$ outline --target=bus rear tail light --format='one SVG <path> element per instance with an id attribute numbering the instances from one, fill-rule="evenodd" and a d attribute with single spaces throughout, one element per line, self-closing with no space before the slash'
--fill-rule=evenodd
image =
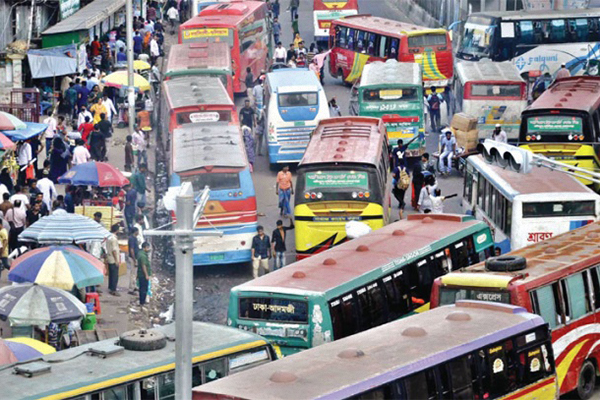
<path id="1" fill-rule="evenodd" d="M 311 199 L 316 199 L 317 196 L 315 192 L 312 192 L 310 196 L 311 196 Z"/>
<path id="2" fill-rule="evenodd" d="M 369 198 L 370 196 L 370 191 L 369 193 L 368 191 L 364 193 L 365 198 Z"/>
<path id="3" fill-rule="evenodd" d="M 363 198 L 364 197 L 364 193 L 363 192 L 359 192 L 358 195 L 359 198 Z"/>
<path id="4" fill-rule="evenodd" d="M 310 197 L 310 193 L 306 192 L 304 196 L 306 198 L 304 199 L 309 199 Z"/>
<path id="5" fill-rule="evenodd" d="M 233 192 L 229 192 L 228 195 L 230 197 L 234 196 L 233 195 Z"/>
<path id="6" fill-rule="evenodd" d="M 245 246 L 246 245 L 246 241 L 241 241 L 240 244 L 241 242 L 241 246 Z"/>
<path id="7" fill-rule="evenodd" d="M 317 198 L 320 199 L 323 197 L 323 194 L 320 192 L 317 193 Z"/>
<path id="8" fill-rule="evenodd" d="M 354 199 L 358 197 L 358 193 L 356 192 L 352 192 L 352 198 L 354 198 Z"/>
<path id="9" fill-rule="evenodd" d="M 238 194 L 239 197 L 241 197 L 243 193 L 241 192 L 243 191 L 239 191 Z"/>
<path id="10" fill-rule="evenodd" d="M 238 196 L 237 192 L 233 192 L 233 197 L 237 197 Z"/>

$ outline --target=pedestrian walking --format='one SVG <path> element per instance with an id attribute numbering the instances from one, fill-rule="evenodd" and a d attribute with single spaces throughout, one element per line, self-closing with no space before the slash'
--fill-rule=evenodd
<path id="1" fill-rule="evenodd" d="M 110 98 L 107 93 L 104 93 L 102 98 L 102 102 L 105 107 L 106 111 L 106 118 L 112 125 L 113 117 L 113 116 L 117 114 L 116 107 L 115 109 L 114 102 Z"/>
<path id="2" fill-rule="evenodd" d="M 176 25 L 179 19 L 179 13 L 177 9 L 174 4 L 168 9 L 167 14 L 169 20 L 169 24 L 171 29 L 171 34 L 174 34 L 175 32 Z"/>
<path id="3" fill-rule="evenodd" d="M 57 120 L 55 119 L 51 110 L 47 110 L 47 117 L 43 121 L 43 123 L 49 125 L 44 132 L 44 136 L 46 145 L 46 157 L 48 157 L 51 146 L 52 141 L 56 133 L 57 124 Z"/>
<path id="4" fill-rule="evenodd" d="M 398 202 L 399 214 L 399 218 L 403 220 L 403 214 L 405 207 L 405 193 L 410 185 L 410 178 L 407 172 L 405 166 L 398 166 L 394 168 L 392 175 L 392 193 Z"/>
<path id="5" fill-rule="evenodd" d="M 138 277 L 137 265 L 137 261 L 139 250 L 140 250 L 138 240 L 139 232 L 138 228 L 134 227 L 131 231 L 128 238 L 128 252 L 130 267 L 130 276 L 129 289 L 128 293 L 132 295 L 135 294 L 137 277 Z"/>
<path id="6" fill-rule="evenodd" d="M 255 128 L 256 146 L 256 152 L 258 156 L 262 156 L 263 155 L 262 150 L 264 141 L 265 127 L 265 117 L 264 113 L 262 113 L 258 116 L 257 123 Z"/>
<path id="7" fill-rule="evenodd" d="M 507 143 L 507 135 L 505 131 L 502 128 L 501 124 L 497 124 L 496 123 L 495 128 L 492 132 L 491 136 L 491 140 L 496 141 L 502 143 Z"/>
<path id="8" fill-rule="evenodd" d="M 257 113 L 256 113 L 255 109 L 250 106 L 250 100 L 246 99 L 244 102 L 244 107 L 241 108 L 239 112 L 239 118 L 241 126 L 247 126 L 253 130 L 256 124 Z"/>
<path id="9" fill-rule="evenodd" d="M 329 106 L 330 116 L 333 117 L 338 117 L 342 116 L 341 113 L 341 111 L 338 105 L 337 106 L 337 101 L 335 97 L 332 97 L 328 104 Z"/>
<path id="10" fill-rule="evenodd" d="M 284 63 L 286 62 L 287 52 L 285 48 L 283 47 L 281 42 L 277 42 L 277 46 L 274 51 L 273 59 L 275 63 Z"/>
<path id="11" fill-rule="evenodd" d="M 150 278 L 152 275 L 150 257 L 150 245 L 147 241 L 142 244 L 142 250 L 138 253 L 137 262 L 138 279 L 139 291 L 139 298 L 140 306 L 143 307 L 146 303 L 146 298 L 148 293 L 150 282 Z"/>
<path id="12" fill-rule="evenodd" d="M 108 266 L 108 285 L 109 293 L 114 296 L 121 296 L 117 291 L 118 286 L 119 270 L 118 266 L 120 259 L 120 251 L 117 236 L 116 236 L 120 228 L 119 224 L 112 224 L 110 231 L 111 235 L 107 238 L 106 245 L 107 256 L 106 258 Z"/>
<path id="13" fill-rule="evenodd" d="M 417 203 L 423 186 L 425 182 L 426 175 L 434 175 L 434 167 L 429 161 L 429 153 L 424 153 L 421 157 L 420 162 L 416 164 L 413 168 L 412 175 L 412 189 L 411 203 L 414 209 L 418 209 L 418 205 Z"/>
<path id="14" fill-rule="evenodd" d="M 456 111 L 456 101 L 455 96 L 453 92 L 450 88 L 449 86 L 445 86 L 443 94 L 442 92 L 442 96 L 446 105 L 447 115 L 447 123 L 450 124 L 452 117 Z"/>
<path id="15" fill-rule="evenodd" d="M 275 17 L 273 21 L 272 26 L 273 35 L 274 43 L 279 43 L 280 41 L 281 29 L 282 29 L 277 17 Z"/>
<path id="16" fill-rule="evenodd" d="M 264 274 L 269 273 L 269 265 L 268 261 L 271 257 L 271 246 L 269 237 L 264 232 L 264 227 L 261 225 L 257 225 L 257 234 L 253 238 L 251 248 L 251 252 L 253 271 L 253 278 L 258 278 L 260 274 L 260 269 L 262 269 Z"/>
<path id="17" fill-rule="evenodd" d="M 160 56 L 160 49 L 158 43 L 158 37 L 157 35 L 153 35 L 150 41 L 150 48 L 151 64 L 152 66 L 156 65 L 157 60 Z"/>
<path id="18" fill-rule="evenodd" d="M 253 172 L 253 167 L 255 160 L 255 143 L 251 128 L 244 125 L 242 128 L 243 138 L 245 146 L 247 156 L 250 167 L 250 172 Z"/>
<path id="19" fill-rule="evenodd" d="M 565 63 L 562 63 L 561 66 L 557 72 L 555 78 L 555 80 L 563 79 L 572 76 L 568 68 L 567 70 Z"/>
<path id="20" fill-rule="evenodd" d="M 246 76 L 244 80 L 244 82 L 246 86 L 248 99 L 252 100 L 252 91 L 254 87 L 255 83 L 255 79 L 251 69 L 252 68 L 248 67 L 246 69 Z"/>
<path id="21" fill-rule="evenodd" d="M 433 209 L 433 203 L 431 199 L 434 192 L 436 188 L 435 183 L 430 181 L 426 185 L 422 187 L 419 197 L 418 204 L 418 210 L 422 213 L 431 213 Z"/>
<path id="22" fill-rule="evenodd" d="M 440 142 L 440 148 L 439 169 L 442 175 L 447 175 L 451 173 L 452 167 L 452 161 L 454 156 L 456 152 L 456 139 L 449 128 L 445 128 L 442 136 Z"/>
<path id="23" fill-rule="evenodd" d="M 276 188 L 276 194 L 278 195 L 280 214 L 285 217 L 291 214 L 291 208 L 290 204 L 291 196 L 294 192 L 293 188 L 292 175 L 289 170 L 289 166 L 286 165 L 277 175 Z"/>
<path id="24" fill-rule="evenodd" d="M 81 126 L 81 125 L 87 122 L 92 122 L 94 117 L 93 116 L 87 109 L 87 105 L 83 105 L 78 115 L 77 126 L 78 130 Z"/>
<path id="25" fill-rule="evenodd" d="M 146 192 L 150 191 L 146 184 L 147 164 L 140 164 L 137 170 L 132 174 L 130 178 L 130 182 L 137 193 L 137 202 L 139 207 L 144 207 L 146 204 Z"/>
<path id="26" fill-rule="evenodd" d="M 298 11 L 300 0 L 290 0 L 290 4 L 288 9 L 291 13 L 291 20 L 292 22 L 298 19 Z"/>
<path id="27" fill-rule="evenodd" d="M 24 230 L 27 220 L 26 209 L 22 200 L 18 199 L 13 202 L 13 208 L 9 209 L 6 214 L 5 217 L 10 226 L 9 237 L 9 247 L 11 251 L 19 247 L 20 245 L 18 239 L 19 234 Z"/>
<path id="28" fill-rule="evenodd" d="M 132 143 L 133 149 L 137 154 L 137 163 L 138 167 L 143 164 L 147 164 L 147 145 L 144 133 L 139 129 L 136 124 L 132 138 Z"/>
<path id="29" fill-rule="evenodd" d="M 277 20 L 280 14 L 280 4 L 279 0 L 274 0 L 273 4 L 272 2 L 271 10 L 274 18 Z"/>
<path id="30" fill-rule="evenodd" d="M 52 202 L 56 199 L 57 195 L 57 191 L 55 187 L 54 183 L 49 177 L 49 170 L 42 170 L 42 179 L 38 180 L 37 184 L 37 188 L 40 190 L 43 195 L 43 201 L 48 209 L 51 209 Z"/>
<path id="31" fill-rule="evenodd" d="M 254 102 L 254 104 L 253 104 L 257 111 L 257 115 L 260 115 L 262 113 L 264 105 L 264 90 L 263 83 L 261 79 L 259 79 L 258 83 L 254 86 L 252 91 L 252 95 Z"/>
<path id="32" fill-rule="evenodd" d="M 299 20 L 298 16 L 296 16 L 292 23 L 291 28 L 292 26 L 292 31 L 293 35 L 299 35 Z"/>
<path id="33" fill-rule="evenodd" d="M 8 263 L 9 243 L 9 237 L 8 230 L 4 226 L 4 219 L 0 218 L 0 273 L 3 268 L 7 270 L 10 268 Z"/>
<path id="34" fill-rule="evenodd" d="M 26 185 L 27 179 L 27 175 L 29 166 L 33 158 L 32 153 L 32 149 L 30 144 L 28 140 L 21 142 L 18 148 L 17 155 L 17 162 L 19 166 L 18 182 L 21 186 Z"/>
<path id="35" fill-rule="evenodd" d="M 274 255 L 274 259 L 273 270 L 276 270 L 285 267 L 286 263 L 286 256 L 285 254 L 287 250 L 285 241 L 287 237 L 287 231 L 294 229 L 293 219 L 290 219 L 290 225 L 284 228 L 282 220 L 278 220 L 276 223 L 276 228 L 273 232 L 271 237 L 272 253 Z"/>
<path id="36" fill-rule="evenodd" d="M 295 58 L 295 47 L 294 43 L 290 43 L 289 47 L 287 51 L 286 59 L 286 63 L 290 61 L 294 56 Z"/>
<path id="37" fill-rule="evenodd" d="M 126 222 L 128 233 L 133 227 L 135 216 L 137 200 L 137 192 L 130 183 L 129 183 L 124 186 L 126 192 L 125 197 L 125 201 L 124 214 Z"/>
<path id="38" fill-rule="evenodd" d="M 85 142 L 81 139 L 76 139 L 76 146 L 73 151 L 72 164 L 73 166 L 89 162 L 91 159 L 91 155 L 88 150 L 85 146 Z"/>
<path id="39" fill-rule="evenodd" d="M 432 204 L 432 208 L 431 213 L 436 214 L 443 214 L 444 212 L 444 208 L 443 210 L 444 204 L 442 203 L 446 200 L 457 196 L 457 194 L 453 194 L 446 196 L 441 196 L 441 189 L 437 188 L 434 190 L 434 194 L 432 197 L 430 194 L 430 199 Z"/>
<path id="40" fill-rule="evenodd" d="M 134 157 L 132 141 L 132 137 L 131 135 L 127 135 L 126 139 L 125 150 L 125 163 L 124 170 L 127 172 L 131 172 L 132 168 L 132 166 L 134 163 Z"/>
<path id="41" fill-rule="evenodd" d="M 101 134 L 99 145 L 100 147 L 100 155 L 101 159 L 98 161 L 108 161 L 107 154 L 107 149 L 106 144 L 107 140 L 112 137 L 113 130 L 112 125 L 106 118 L 106 114 L 102 113 L 100 115 L 100 121 L 96 125 Z"/>
<path id="42" fill-rule="evenodd" d="M 440 127 L 441 109 L 441 104 L 444 100 L 440 94 L 436 92 L 436 87 L 432 85 L 431 90 L 431 94 L 427 95 L 427 100 L 431 122 L 431 132 L 437 132 Z"/>

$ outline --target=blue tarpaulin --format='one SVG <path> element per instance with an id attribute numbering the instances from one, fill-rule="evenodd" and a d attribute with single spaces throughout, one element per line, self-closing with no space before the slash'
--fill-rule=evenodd
<path id="1" fill-rule="evenodd" d="M 77 72 L 77 49 L 75 45 L 68 45 L 42 49 L 28 50 L 27 56 L 32 76 L 35 79 L 45 78 L 73 74 Z"/>
<path id="2" fill-rule="evenodd" d="M 20 141 L 29 139 L 42 133 L 47 129 L 48 125 L 43 123 L 25 122 L 27 126 L 26 129 L 16 130 L 6 130 L 1 132 L 13 141 Z"/>

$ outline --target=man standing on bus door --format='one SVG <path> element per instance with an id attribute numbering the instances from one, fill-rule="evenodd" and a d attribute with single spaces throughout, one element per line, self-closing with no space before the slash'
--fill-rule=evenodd
<path id="1" fill-rule="evenodd" d="M 273 270 L 276 270 L 285 267 L 286 261 L 285 253 L 287 249 L 285 241 L 287 237 L 287 231 L 294 229 L 293 219 L 290 219 L 290 227 L 283 227 L 283 223 L 280 219 L 276 222 L 277 228 L 273 231 L 271 244 L 272 248 L 272 253 L 274 256 L 274 265 Z"/>
<path id="2" fill-rule="evenodd" d="M 257 226 L 257 234 L 253 237 L 251 249 L 251 254 L 253 269 L 253 278 L 259 278 L 259 269 L 262 268 L 265 274 L 269 272 L 269 266 L 268 261 L 271 257 L 271 246 L 269 237 L 264 234 L 264 229 L 262 225 Z"/>
<path id="3" fill-rule="evenodd" d="M 431 122 L 431 132 L 437 132 L 440 127 L 441 109 L 441 104 L 444 100 L 442 96 L 436 92 L 436 87 L 432 85 L 431 90 L 431 94 L 428 95 L 427 100 Z"/>
<path id="4" fill-rule="evenodd" d="M 276 188 L 276 193 L 279 197 L 279 201 L 280 215 L 286 217 L 291 214 L 290 199 L 294 192 L 293 189 L 292 175 L 289 170 L 289 166 L 286 165 L 277 175 Z"/>

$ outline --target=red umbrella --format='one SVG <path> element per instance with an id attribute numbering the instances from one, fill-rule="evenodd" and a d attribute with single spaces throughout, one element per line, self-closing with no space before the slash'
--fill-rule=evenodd
<path id="1" fill-rule="evenodd" d="M 2 365 L 14 363 L 18 361 L 18 359 L 17 358 L 13 352 L 4 342 L 0 341 L 0 365 Z"/>
<path id="2" fill-rule="evenodd" d="M 5 135 L 1 133 L 0 134 L 0 149 L 9 150 L 14 149 L 16 145 L 15 144 L 12 140 L 11 140 Z"/>
<path id="3" fill-rule="evenodd" d="M 63 175 L 58 180 L 59 183 L 85 186 L 87 185 L 103 187 L 121 187 L 130 182 L 121 172 L 110 164 L 102 162 L 89 162 L 74 166 L 74 167 Z"/>
<path id="4" fill-rule="evenodd" d="M 26 128 L 26 124 L 18 118 L 11 114 L 6 112 L 0 111 L 0 131 L 7 130 L 17 130 Z"/>

